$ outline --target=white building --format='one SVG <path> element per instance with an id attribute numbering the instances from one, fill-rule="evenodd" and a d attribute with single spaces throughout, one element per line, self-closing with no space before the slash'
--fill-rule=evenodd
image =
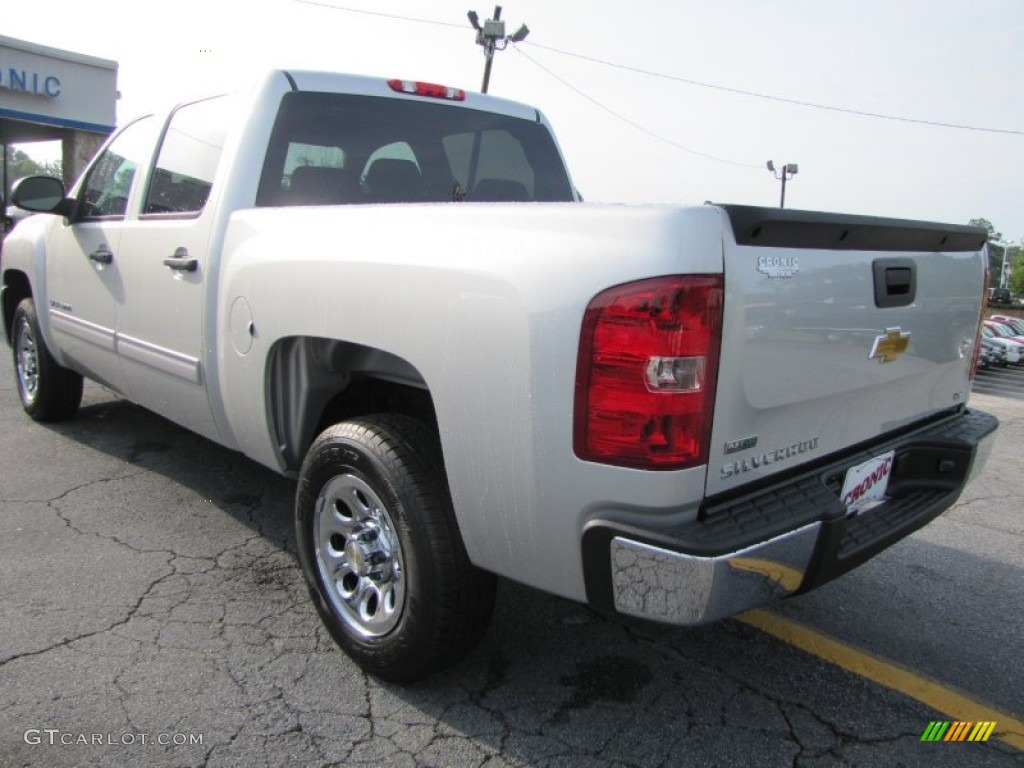
<path id="1" fill-rule="evenodd" d="M 6 168 L 7 144 L 58 139 L 62 141 L 65 182 L 69 184 L 78 174 L 108 134 L 114 130 L 117 93 L 117 62 L 0 36 L 0 138 L 4 166 L 0 171 L 4 200 L 8 198 L 10 180 Z"/>

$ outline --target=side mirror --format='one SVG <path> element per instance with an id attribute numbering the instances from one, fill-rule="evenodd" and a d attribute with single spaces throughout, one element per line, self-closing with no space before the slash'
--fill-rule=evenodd
<path id="1" fill-rule="evenodd" d="M 63 183 L 60 179 L 44 176 L 29 176 L 19 180 L 12 186 L 11 199 L 12 204 L 26 210 L 39 213 L 49 213 L 68 216 L 69 206 Z"/>

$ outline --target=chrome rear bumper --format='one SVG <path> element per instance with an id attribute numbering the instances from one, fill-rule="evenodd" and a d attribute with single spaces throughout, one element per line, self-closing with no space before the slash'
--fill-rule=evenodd
<path id="1" fill-rule="evenodd" d="M 800 588 L 811 560 L 821 524 L 814 523 L 778 537 L 733 553 L 716 557 L 701 557 L 672 551 L 618 537 L 612 539 L 610 552 L 615 610 L 621 613 L 673 624 L 704 624 L 728 617 L 753 607 L 785 597 Z"/>
<path id="2" fill-rule="evenodd" d="M 637 516 L 620 517 L 613 512 L 590 519 L 583 531 L 582 550 L 588 602 L 596 608 L 677 625 L 706 624 L 821 585 L 859 565 L 926 524 L 954 504 L 967 483 L 980 472 L 991 451 L 998 420 L 980 411 L 963 411 L 894 437 L 888 436 L 831 461 L 797 472 L 743 495 L 705 501 L 699 518 L 670 530 L 637 523 Z M 849 519 L 838 495 L 848 469 L 891 449 L 895 457 L 888 498 L 876 507 Z"/>

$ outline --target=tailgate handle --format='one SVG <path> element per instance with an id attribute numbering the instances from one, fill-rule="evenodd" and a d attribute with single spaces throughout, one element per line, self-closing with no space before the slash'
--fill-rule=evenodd
<path id="1" fill-rule="evenodd" d="M 875 303 L 878 308 L 885 308 L 909 306 L 914 303 L 916 295 L 916 263 L 910 258 L 893 258 L 891 259 L 880 259 L 873 262 L 873 268 Z"/>

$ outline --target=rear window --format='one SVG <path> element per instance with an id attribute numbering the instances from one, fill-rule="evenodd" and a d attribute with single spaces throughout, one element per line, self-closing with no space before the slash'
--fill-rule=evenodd
<path id="1" fill-rule="evenodd" d="M 539 123 L 445 104 L 389 98 L 305 92 L 296 92 L 285 95 L 274 127 L 259 186 L 256 205 L 271 206 L 409 202 L 545 202 L 572 201 L 572 191 L 560 157 L 548 130 Z"/>

